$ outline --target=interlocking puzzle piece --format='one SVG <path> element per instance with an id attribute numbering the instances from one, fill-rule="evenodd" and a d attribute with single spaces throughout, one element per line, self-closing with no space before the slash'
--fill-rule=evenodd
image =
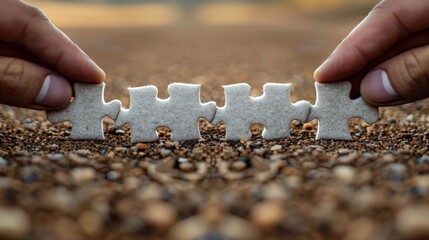
<path id="1" fill-rule="evenodd" d="M 157 140 L 158 136 L 156 129 L 161 126 L 170 128 L 172 132 L 171 139 L 177 141 L 197 139 L 201 139 L 198 122 L 199 118 L 204 118 L 211 122 L 217 108 L 215 102 L 201 103 L 200 98 L 200 84 L 189 84 L 173 83 L 168 86 L 168 90 L 170 97 L 166 99 L 161 99 L 157 98 L 158 89 L 154 86 L 149 86 L 133 88 L 129 88 L 131 104 L 129 109 L 122 108 L 116 120 L 116 125 L 119 126 L 129 123 L 131 128 L 131 143 L 142 142 L 148 142 Z"/>
<path id="2" fill-rule="evenodd" d="M 353 117 L 358 117 L 371 124 L 376 122 L 378 119 L 378 108 L 371 106 L 364 102 L 361 97 L 351 100 L 349 96 L 352 87 L 350 82 L 343 81 L 345 82 L 331 83 L 327 84 L 315 83 L 317 97 L 316 104 L 312 106 L 308 120 L 309 121 L 317 117 L 318 121 L 318 128 L 316 138 L 316 140 L 326 139 L 339 140 L 352 140 L 349 130 L 349 119 Z"/>
<path id="3" fill-rule="evenodd" d="M 58 122 L 68 121 L 72 122 L 71 139 L 80 139 L 103 140 L 104 138 L 102 120 L 103 122 L 103 117 L 108 116 L 114 120 L 117 116 L 121 107 L 121 102 L 118 100 L 114 100 L 108 103 L 104 102 L 104 95 L 105 83 L 99 84 L 91 84 L 75 83 L 74 88 L 75 98 L 67 107 L 61 110 L 51 111 L 46 112 L 48 120 L 54 123 L 60 123 Z"/>
<path id="4" fill-rule="evenodd" d="M 248 84 L 243 83 L 224 86 L 225 98 L 225 106 L 218 109 L 212 123 L 216 124 L 222 121 L 226 124 L 226 140 L 238 140 L 244 137 L 250 139 L 251 135 L 249 128 L 253 124 L 261 124 L 265 126 L 262 135 L 267 140 L 290 137 L 289 126 L 292 120 L 306 121 L 311 106 L 309 102 L 302 101 L 292 104 L 290 100 L 290 88 L 291 84 L 282 84 L 268 83 L 263 86 L 263 95 L 256 97 L 249 96 L 251 88 Z"/>

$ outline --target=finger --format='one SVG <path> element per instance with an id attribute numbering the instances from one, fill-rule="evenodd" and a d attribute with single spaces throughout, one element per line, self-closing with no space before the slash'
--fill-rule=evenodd
<path id="1" fill-rule="evenodd" d="M 32 54 L 26 50 L 26 49 L 16 45 L 10 43 L 0 42 L 0 56 L 6 57 L 17 58 L 32 62 L 38 65 L 45 65 L 44 63 L 39 60 Z"/>
<path id="2" fill-rule="evenodd" d="M 53 72 L 47 69 L 26 61 L 19 59 L 4 57 L 0 57 L 0 103 L 21 107 L 44 110 L 60 108 L 64 106 L 70 101 L 72 94 L 72 87 L 68 81 L 58 76 Z"/>
<path id="3" fill-rule="evenodd" d="M 320 82 L 328 82 L 340 80 L 353 74 L 361 70 L 369 63 L 380 56 L 394 46 L 397 42 L 415 32 L 418 32 L 426 28 L 429 24 L 429 20 L 426 16 L 429 9 L 429 1 L 413 0 L 404 1 L 398 0 L 384 0 L 377 5 L 370 13 L 342 42 L 321 66 L 314 72 L 314 78 Z"/>
<path id="4" fill-rule="evenodd" d="M 429 97 L 429 72 L 428 68 L 429 64 L 429 46 L 425 46 L 419 48 L 413 49 L 403 53 L 381 64 L 375 68 L 363 78 L 360 89 L 361 95 L 368 103 L 379 106 L 385 106 L 396 105 L 416 101 L 424 98 Z"/>
<path id="5" fill-rule="evenodd" d="M 361 96 L 360 91 L 360 85 L 364 77 L 372 70 L 377 66 L 387 61 L 392 58 L 405 52 L 412 49 L 418 48 L 424 46 L 429 45 L 429 30 L 425 30 L 411 35 L 405 39 L 404 39 L 399 42 L 393 47 L 382 55 L 368 64 L 361 70 L 353 75 L 341 80 L 345 80 L 352 83 L 352 89 L 350 95 L 351 98 L 354 99 Z"/>
<path id="6" fill-rule="evenodd" d="M 5 33 L 0 36 L 0 40 L 20 45 L 25 48 L 40 60 L 44 62 L 51 68 L 70 79 L 83 82 L 99 83 L 105 80 L 105 74 L 86 54 L 63 33 L 52 24 L 41 11 L 33 7 L 27 5 L 20 1 L 12 0 L 3 0 L 0 10 L 0 32 Z"/>

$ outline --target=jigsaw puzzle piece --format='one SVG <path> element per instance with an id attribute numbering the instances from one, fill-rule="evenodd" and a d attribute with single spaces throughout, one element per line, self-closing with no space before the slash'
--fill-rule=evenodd
<path id="1" fill-rule="evenodd" d="M 318 121 L 318 128 L 316 138 L 316 140 L 326 139 L 341 140 L 352 140 L 349 130 L 349 119 L 353 117 L 358 117 L 370 124 L 375 123 L 378 119 L 378 108 L 365 103 L 361 97 L 352 100 L 349 96 L 352 87 L 350 82 L 338 82 L 336 83 L 326 83 L 328 84 L 315 83 L 316 91 L 317 95 L 316 104 L 312 106 L 308 120 L 309 121 L 317 117 Z"/>
<path id="2" fill-rule="evenodd" d="M 105 83 L 99 84 L 92 84 L 74 83 L 74 92 L 75 96 L 73 101 L 68 104 L 63 110 L 47 111 L 47 119 L 53 123 L 57 123 L 65 121 L 69 121 L 72 123 L 71 138 L 74 139 L 102 140 L 104 139 L 103 126 L 103 117 L 108 116 L 114 120 L 117 116 L 121 107 L 121 102 L 118 100 L 114 100 L 108 103 L 104 102 L 104 95 Z"/>

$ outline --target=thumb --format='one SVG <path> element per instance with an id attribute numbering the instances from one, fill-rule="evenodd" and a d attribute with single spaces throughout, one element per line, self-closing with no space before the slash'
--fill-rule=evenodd
<path id="1" fill-rule="evenodd" d="M 387 106 L 403 104 L 423 99 L 424 98 L 429 97 L 429 46 L 423 46 L 425 47 L 416 48 L 405 52 L 392 58 L 381 64 L 363 78 L 360 88 L 361 96 L 370 104 L 378 106 Z"/>
<path id="2" fill-rule="evenodd" d="M 72 89 L 70 83 L 66 80 L 56 75 L 52 71 L 29 62 L 19 59 L 3 57 L 0 57 L 0 103 L 20 107 L 30 108 L 42 110 L 48 110 L 60 108 L 64 106 L 70 101 L 72 94 Z"/>

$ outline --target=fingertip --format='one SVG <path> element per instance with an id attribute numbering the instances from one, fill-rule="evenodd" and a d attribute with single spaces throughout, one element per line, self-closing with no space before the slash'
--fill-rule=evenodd
<path id="1" fill-rule="evenodd" d="M 93 60 L 88 57 L 88 69 L 91 69 L 91 74 L 89 79 L 87 80 L 92 83 L 99 84 L 105 81 L 106 77 L 106 74 L 103 69 L 96 64 Z"/>
<path id="2" fill-rule="evenodd" d="M 323 78 L 321 76 L 321 72 L 320 74 L 321 70 L 321 66 L 320 66 L 314 71 L 313 75 L 313 79 L 314 78 L 316 82 L 322 82 Z"/>
<path id="3" fill-rule="evenodd" d="M 313 76 L 316 81 L 322 83 L 330 82 L 333 81 L 331 76 L 329 76 L 329 67 L 332 60 L 331 58 L 328 58 L 314 71 Z"/>

